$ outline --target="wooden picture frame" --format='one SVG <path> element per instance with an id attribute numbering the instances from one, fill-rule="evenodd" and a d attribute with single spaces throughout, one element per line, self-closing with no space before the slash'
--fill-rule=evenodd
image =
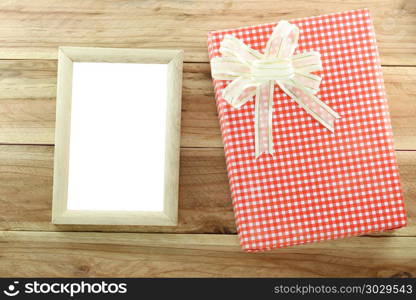
<path id="1" fill-rule="evenodd" d="M 178 204 L 180 134 L 181 106 L 183 55 L 183 50 L 161 50 L 77 47 L 60 47 L 58 55 L 58 68 L 57 91 L 54 166 L 53 198 L 52 205 L 52 223 L 57 224 L 82 224 L 127 225 L 175 226 L 177 224 Z M 70 160 L 71 120 L 71 112 L 73 85 L 73 65 L 78 62 L 105 63 L 161 64 L 166 65 L 167 75 L 167 82 L 161 82 L 161 86 L 166 88 L 166 112 L 163 189 L 162 193 L 163 209 L 155 211 L 125 210 L 114 210 L 68 209 L 68 184 Z M 141 130 L 148 130 L 148 128 L 132 128 L 132 138 Z M 148 147 L 146 141 L 142 141 L 143 147 Z"/>

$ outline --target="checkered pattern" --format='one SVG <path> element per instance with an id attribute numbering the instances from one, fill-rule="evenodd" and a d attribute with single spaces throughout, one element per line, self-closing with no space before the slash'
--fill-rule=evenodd
<path id="1" fill-rule="evenodd" d="M 300 28 L 299 44 L 296 53 L 312 50 L 320 51 L 324 69 L 320 74 L 323 78 L 318 97 L 342 116 L 335 123 L 335 130 L 333 134 L 310 116 L 276 86 L 274 95 L 273 130 L 275 156 L 263 155 L 255 161 L 254 98 L 239 109 L 232 108 L 220 95 L 229 82 L 214 79 L 214 85 L 237 227 L 243 249 L 249 251 L 263 250 L 310 242 L 325 240 L 386 230 L 406 226 L 406 217 L 393 144 L 392 132 L 378 52 L 372 25 L 368 10 L 364 9 L 289 21 Z M 220 56 L 219 45 L 225 34 L 232 34 L 254 49 L 262 51 L 276 23 L 235 29 L 210 32 L 208 40 L 210 58 Z"/>

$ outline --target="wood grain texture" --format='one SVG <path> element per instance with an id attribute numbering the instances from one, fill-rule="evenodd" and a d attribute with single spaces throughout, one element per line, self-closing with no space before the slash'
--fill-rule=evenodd
<path id="1" fill-rule="evenodd" d="M 219 0 L 207 1 L 197 0 L 184 2 L 172 0 L 158 1 L 154 0 L 116 1 L 78 0 L 68 1 L 36 0 L 23 0 L 19 1 L 3 1 L 0 6 L 0 56 L 11 58 L 21 58 L 28 54 L 33 58 L 56 58 L 57 46 L 82 46 L 140 48 L 181 48 L 185 50 L 185 62 L 207 62 L 206 38 L 209 31 L 265 23 L 275 22 L 281 19 L 291 19 L 361 8 L 369 8 L 373 17 L 382 60 L 385 65 L 416 65 L 416 3 L 412 0 L 369 0 L 361 1 L 351 0 L 331 2 L 324 0 L 302 0 L 298 1 L 286 0 L 255 0 L 247 1 L 231 0 L 227 1 Z"/>
<path id="2" fill-rule="evenodd" d="M 112 277 L 293 277 L 297 276 L 312 277 L 410 277 L 416 275 L 415 253 L 416 237 L 361 237 L 303 245 L 256 254 L 242 253 L 236 235 L 135 234 L 127 233 L 80 233 L 68 232 L 64 233 L 38 232 L 0 232 L 0 276 L 5 277 L 107 277 L 110 273 Z"/>
<path id="3" fill-rule="evenodd" d="M 0 139 L 1 143 L 13 143 L 46 144 L 50 143 L 54 141 L 55 122 L 55 104 L 57 72 L 57 61 L 0 61 Z"/>
<path id="4" fill-rule="evenodd" d="M 416 73 L 416 68 L 398 68 L 384 68 L 383 71 L 384 79 L 386 83 L 387 94 L 389 101 L 389 106 L 394 134 L 395 145 L 397 149 L 416 150 L 416 87 L 415 83 Z"/>
<path id="5" fill-rule="evenodd" d="M 56 75 L 56 61 L 34 60 L 0 60 L 0 143 L 25 144 L 54 144 L 55 113 Z M 222 147 L 222 143 L 214 97 L 209 65 L 200 63 L 184 63 L 182 110 L 181 147 Z M 416 68 L 410 67 L 384 67 L 383 69 L 391 113 L 396 149 L 401 150 L 416 150 L 416 88 L 412 80 L 416 77 Z"/>
<path id="6" fill-rule="evenodd" d="M 218 148 L 204 149 L 181 149 L 179 208 L 179 215 L 178 226 L 167 227 L 119 226 L 102 226 L 54 225 L 50 223 L 52 187 L 53 146 L 23 146 L 0 146 L 0 220 L 0 230 L 74 231 L 110 231 L 199 233 L 236 233 L 223 150 Z M 376 235 L 416 236 L 416 171 L 416 151 L 399 151 L 397 154 L 401 179 L 404 191 L 409 220 L 408 226 L 395 231 L 380 233 Z"/>

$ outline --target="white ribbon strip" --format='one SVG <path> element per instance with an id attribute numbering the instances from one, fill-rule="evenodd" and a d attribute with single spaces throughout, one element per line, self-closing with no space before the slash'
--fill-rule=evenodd
<path id="1" fill-rule="evenodd" d="M 223 91 L 222 97 L 231 105 L 237 109 L 255 96 L 255 155 L 257 159 L 263 153 L 274 154 L 272 127 L 272 116 L 274 89 L 276 84 L 311 116 L 332 132 L 334 131 L 334 120 L 341 117 L 328 106 L 315 96 L 319 89 L 321 78 L 311 72 L 322 70 L 322 65 L 319 52 L 313 51 L 294 55 L 299 36 L 299 30 L 296 26 L 285 21 L 280 21 L 274 29 L 268 41 L 263 54 L 249 47 L 240 40 L 231 35 L 226 35 L 221 43 L 220 48 L 221 57 L 211 59 L 212 78 L 219 80 L 233 80 Z"/>

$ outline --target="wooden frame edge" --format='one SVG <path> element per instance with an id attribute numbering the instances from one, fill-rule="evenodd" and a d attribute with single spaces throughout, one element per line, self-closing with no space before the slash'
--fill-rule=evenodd
<path id="1" fill-rule="evenodd" d="M 162 211 L 161 212 L 129 211 L 85 211 L 87 210 L 81 211 L 66 210 L 59 215 L 55 216 L 54 220 L 54 224 L 69 225 L 114 225 L 112 226 L 124 225 L 158 226 L 173 226 L 178 225 L 173 220 Z"/>
<path id="2" fill-rule="evenodd" d="M 181 50 L 177 50 L 168 65 L 167 92 L 168 90 L 167 102 L 168 100 L 167 114 L 171 116 L 166 118 L 166 137 L 167 149 L 165 159 L 165 180 L 164 203 L 164 213 L 177 225 L 178 213 L 179 177 L 180 153 L 180 137 L 181 115 L 182 82 L 183 70 L 183 58 L 184 52 Z"/>
<path id="3" fill-rule="evenodd" d="M 72 85 L 72 70 L 73 62 L 64 52 L 60 47 L 58 50 L 58 63 L 57 86 L 56 109 L 55 141 L 54 158 L 53 192 L 52 207 L 52 222 L 54 223 L 62 213 L 66 211 L 67 199 L 68 174 L 69 156 L 70 129 L 71 113 Z"/>
<path id="4" fill-rule="evenodd" d="M 64 46 L 59 48 L 63 52 L 74 61 L 79 62 L 115 62 L 115 59 L 117 62 L 134 63 L 140 63 L 144 64 L 148 63 L 155 64 L 169 64 L 172 59 L 177 55 L 179 50 L 157 49 L 123 48 L 107 48 L 85 47 L 78 47 Z"/>

